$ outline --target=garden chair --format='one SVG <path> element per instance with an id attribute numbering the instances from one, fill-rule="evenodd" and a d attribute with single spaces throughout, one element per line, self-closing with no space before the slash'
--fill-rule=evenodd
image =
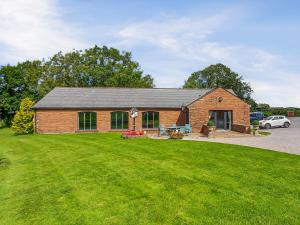
<path id="1" fill-rule="evenodd" d="M 163 126 L 165 125 L 160 125 L 159 128 L 159 135 L 167 135 L 167 131 L 165 127 Z"/>
<path id="2" fill-rule="evenodd" d="M 191 133 L 192 132 L 192 128 L 190 124 L 185 124 L 184 130 L 185 128 L 185 133 Z"/>
<path id="3" fill-rule="evenodd" d="M 179 128 L 181 133 L 185 133 L 186 131 L 185 130 L 185 126 L 180 126 Z"/>

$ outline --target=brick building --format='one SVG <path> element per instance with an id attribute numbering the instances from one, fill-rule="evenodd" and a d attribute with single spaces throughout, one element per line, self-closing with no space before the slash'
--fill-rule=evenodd
<path id="1" fill-rule="evenodd" d="M 222 88 L 204 89 L 200 89 L 144 88 L 55 88 L 34 106 L 35 112 L 35 129 L 37 133 L 62 133 L 119 131 L 133 129 L 133 118 L 130 117 L 130 110 L 135 107 L 138 111 L 138 115 L 135 120 L 136 129 L 141 129 L 151 132 L 156 132 L 160 125 L 167 127 L 174 124 L 179 125 L 191 124 L 193 132 L 201 132 L 209 120 L 214 120 L 217 129 L 228 130 L 233 130 L 241 132 L 249 132 L 250 122 L 249 116 L 250 106 L 235 95 L 232 90 L 226 90 Z"/>

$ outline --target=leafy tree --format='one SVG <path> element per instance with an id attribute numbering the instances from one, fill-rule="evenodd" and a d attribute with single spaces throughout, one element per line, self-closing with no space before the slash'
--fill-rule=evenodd
<path id="1" fill-rule="evenodd" d="M 271 108 L 269 104 L 264 103 L 260 103 L 257 105 L 257 109 L 264 112 L 266 111 L 270 111 Z"/>
<path id="2" fill-rule="evenodd" d="M 153 78 L 149 75 L 144 75 L 138 63 L 132 60 L 131 52 L 121 52 L 114 48 L 93 46 L 95 47 L 81 51 L 83 50 L 77 50 L 64 54 L 60 52 L 47 60 L 40 61 L 38 60 L 19 63 L 15 66 L 7 65 L 0 68 L 0 118 L 9 124 L 20 105 L 21 99 L 28 97 L 36 101 L 40 99 L 55 87 L 59 86 L 64 87 L 145 87 L 149 88 L 154 87 Z"/>
<path id="3" fill-rule="evenodd" d="M 31 62 L 27 61 L 16 65 L 15 66 L 7 65 L 0 68 L 0 119 L 5 121 L 6 124 L 10 125 L 12 119 L 15 113 L 18 109 L 20 105 L 21 99 L 28 97 L 35 100 L 41 98 L 37 90 L 37 85 L 40 74 L 39 70 L 41 67 L 41 61 L 35 61 Z"/>
<path id="4" fill-rule="evenodd" d="M 101 47 L 95 46 L 95 47 L 81 51 L 74 51 L 69 53 L 63 54 L 60 52 L 54 55 L 49 61 L 45 62 L 45 67 L 44 72 L 41 77 L 41 88 L 40 90 L 43 95 L 56 86 L 70 87 L 145 87 L 150 88 L 154 86 L 152 77 L 148 75 L 143 76 L 143 74 L 138 63 L 132 60 L 131 52 L 121 52 L 115 48 Z"/>
<path id="5" fill-rule="evenodd" d="M 234 72 L 228 67 L 222 64 L 217 64 L 215 65 L 211 65 L 204 69 L 193 73 L 191 75 L 184 83 L 183 88 L 208 88 L 221 87 L 227 89 L 232 89 L 236 94 L 239 98 L 246 100 L 250 105 L 251 103 L 252 108 L 256 108 L 257 104 L 255 102 L 251 97 L 253 91 L 249 83 L 245 82 L 242 76 Z"/>
<path id="6" fill-rule="evenodd" d="M 19 111 L 16 113 L 13 119 L 12 124 L 12 129 L 14 133 L 18 135 L 25 134 L 33 133 L 33 119 L 34 113 L 32 109 L 34 102 L 29 99 L 30 98 L 26 98 L 21 101 L 21 102 Z"/>

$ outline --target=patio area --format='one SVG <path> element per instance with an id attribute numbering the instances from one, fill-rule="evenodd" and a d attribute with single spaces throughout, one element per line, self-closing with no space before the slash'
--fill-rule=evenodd
<path id="1" fill-rule="evenodd" d="M 217 130 L 215 133 L 215 137 L 213 138 L 208 138 L 207 135 L 205 135 L 201 133 L 188 133 L 184 135 L 183 140 L 197 140 L 202 141 L 215 139 L 224 138 L 241 138 L 245 137 L 249 138 L 254 136 L 250 134 L 247 134 L 233 131 L 223 130 Z M 167 135 L 162 135 L 158 136 L 157 134 L 148 134 L 148 137 L 155 139 L 167 139 L 170 137 Z"/>
<path id="2" fill-rule="evenodd" d="M 290 128 L 276 128 L 267 130 L 272 134 L 267 136 L 255 136 L 248 134 L 240 133 L 232 131 L 224 131 L 218 130 L 216 133 L 216 138 L 208 138 L 208 137 L 198 133 L 191 133 L 184 136 L 182 140 L 204 141 L 213 142 L 242 145 L 246 146 L 262 148 L 269 150 L 273 150 L 287 153 L 300 155 L 300 143 L 299 139 L 300 129 L 300 118 L 288 118 L 291 120 L 292 124 Z M 168 136 L 163 136 L 159 137 L 156 135 L 151 135 L 150 138 L 161 139 L 168 139 Z"/>

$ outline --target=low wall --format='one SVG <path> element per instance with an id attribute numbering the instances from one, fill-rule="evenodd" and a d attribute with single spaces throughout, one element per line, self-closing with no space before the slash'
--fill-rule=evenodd
<path id="1" fill-rule="evenodd" d="M 248 126 L 237 124 L 232 124 L 232 126 L 231 130 L 234 131 L 242 133 L 246 133 L 250 134 L 251 133 L 251 129 L 250 126 Z M 203 125 L 202 128 L 201 133 L 205 134 L 203 135 L 208 135 L 208 129 L 207 125 Z"/>
<path id="2" fill-rule="evenodd" d="M 250 134 L 251 132 L 251 130 L 250 126 L 243 125 L 237 124 L 232 124 L 232 130 L 238 132 L 242 133 L 246 133 Z"/>

